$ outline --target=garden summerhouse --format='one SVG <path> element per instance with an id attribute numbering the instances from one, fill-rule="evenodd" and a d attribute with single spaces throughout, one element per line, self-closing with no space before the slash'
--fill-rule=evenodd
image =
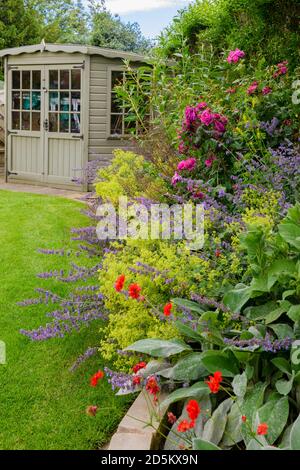
<path id="1" fill-rule="evenodd" d="M 100 166 L 109 164 L 114 148 L 129 147 L 130 143 L 125 137 L 130 134 L 124 111 L 115 98 L 114 85 L 124 78 L 124 58 L 137 66 L 145 62 L 145 58 L 141 55 L 96 47 L 80 45 L 40 44 L 2 50 L 0 56 L 4 60 L 5 80 L 5 173 L 7 181 L 16 181 L 68 188 L 78 188 L 73 180 L 80 175 L 81 169 L 87 166 L 89 161 L 100 160 Z"/>

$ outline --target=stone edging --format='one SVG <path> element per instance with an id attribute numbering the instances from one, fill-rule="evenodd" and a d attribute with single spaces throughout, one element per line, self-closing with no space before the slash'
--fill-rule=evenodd
<path id="1" fill-rule="evenodd" d="M 116 432 L 113 436 L 106 450 L 148 450 L 153 449 L 157 446 L 158 436 L 156 431 L 151 427 L 145 427 L 145 423 L 150 421 L 149 405 L 146 400 L 143 392 L 141 392 L 120 423 Z M 162 419 L 167 409 L 159 409 Z M 160 397 L 160 403 L 165 398 L 165 394 Z M 158 428 L 160 423 L 157 422 L 153 424 Z M 131 418 L 131 416 L 136 418 L 138 419 Z"/>

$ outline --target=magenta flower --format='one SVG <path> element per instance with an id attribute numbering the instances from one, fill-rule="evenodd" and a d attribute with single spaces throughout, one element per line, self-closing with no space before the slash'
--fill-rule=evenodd
<path id="1" fill-rule="evenodd" d="M 252 83 L 249 87 L 247 91 L 247 95 L 248 94 L 250 95 L 255 93 L 258 87 L 258 82 L 256 81 Z"/>
<path id="2" fill-rule="evenodd" d="M 262 89 L 262 93 L 263 95 L 267 95 L 271 93 L 272 93 L 272 89 L 268 86 L 267 86 Z"/>
<path id="3" fill-rule="evenodd" d="M 208 106 L 206 102 L 201 102 L 197 104 L 196 109 L 199 111 L 204 109 Z"/>
<path id="4" fill-rule="evenodd" d="M 245 57 L 245 52 L 237 48 L 236 50 L 230 52 L 227 58 L 227 62 L 230 63 L 236 63 L 241 59 Z"/>
<path id="5" fill-rule="evenodd" d="M 174 186 L 183 179 L 182 178 L 176 171 L 173 177 L 172 176 L 171 184 Z"/>
<path id="6" fill-rule="evenodd" d="M 210 168 L 215 160 L 216 160 L 216 157 L 215 156 L 211 156 L 211 157 L 205 160 L 205 164 L 207 168 Z"/>
<path id="7" fill-rule="evenodd" d="M 213 122 L 214 118 L 214 114 L 208 109 L 206 110 L 204 110 L 200 115 L 200 119 L 203 124 L 207 126 L 208 126 Z"/>
<path id="8" fill-rule="evenodd" d="M 284 61 L 281 63 L 277 64 L 277 69 L 273 76 L 275 78 L 279 77 L 277 76 L 285 75 L 288 71 L 288 66 L 287 68 L 288 62 L 289 61 Z"/>
<path id="9" fill-rule="evenodd" d="M 177 166 L 178 171 L 186 170 L 191 171 L 195 168 L 196 164 L 196 159 L 194 158 L 189 158 L 189 159 L 179 162 L 178 167 Z"/>
<path id="10" fill-rule="evenodd" d="M 214 127 L 216 131 L 223 134 L 226 130 L 226 128 L 224 124 L 223 123 L 223 122 L 217 120 L 217 121 L 214 122 Z"/>

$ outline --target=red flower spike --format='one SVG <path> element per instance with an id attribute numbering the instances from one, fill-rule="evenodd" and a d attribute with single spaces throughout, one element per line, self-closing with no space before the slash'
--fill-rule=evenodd
<path id="1" fill-rule="evenodd" d="M 125 275 L 120 275 L 117 279 L 115 283 L 115 288 L 117 292 L 121 292 L 123 289 L 125 281 Z"/>
<path id="2" fill-rule="evenodd" d="M 96 387 L 99 381 L 100 380 L 104 377 L 104 373 L 101 371 L 99 371 L 93 375 L 90 380 L 90 384 L 92 387 Z"/>
<path id="3" fill-rule="evenodd" d="M 139 299 L 141 290 L 141 287 L 137 284 L 130 284 L 128 292 L 130 297 L 134 299 Z"/>
<path id="4" fill-rule="evenodd" d="M 193 421 L 195 421 L 198 417 L 201 411 L 201 409 L 197 401 L 192 399 L 192 400 L 189 401 L 186 407 L 186 410 L 190 419 Z"/>
<path id="5" fill-rule="evenodd" d="M 151 377 L 149 377 L 146 384 L 146 391 L 147 391 L 151 394 L 155 396 L 160 392 L 160 388 L 155 377 L 153 376 Z"/>
<path id="6" fill-rule="evenodd" d="M 165 305 L 164 308 L 164 314 L 167 318 L 168 317 L 171 315 L 172 306 L 172 303 L 169 303 Z"/>
<path id="7" fill-rule="evenodd" d="M 213 376 L 209 376 L 209 380 L 205 381 L 205 382 L 208 386 L 210 389 L 211 393 L 215 394 L 218 393 L 218 392 L 220 388 L 220 384 L 222 381 L 222 375 L 220 371 L 216 371 Z"/>
<path id="8" fill-rule="evenodd" d="M 177 428 L 178 432 L 183 432 L 181 433 L 188 431 L 190 428 L 190 423 L 186 420 L 184 420 L 180 422 Z"/>
<path id="9" fill-rule="evenodd" d="M 268 430 L 268 425 L 266 423 L 262 423 L 258 425 L 257 430 L 257 435 L 262 435 L 262 436 L 267 434 Z"/>
<path id="10" fill-rule="evenodd" d="M 147 366 L 147 363 L 145 362 L 141 362 L 137 364 L 132 367 L 133 372 L 136 373 L 143 369 Z"/>
<path id="11" fill-rule="evenodd" d="M 134 376 L 133 379 L 133 385 L 140 385 L 141 381 L 141 377 L 139 376 Z"/>

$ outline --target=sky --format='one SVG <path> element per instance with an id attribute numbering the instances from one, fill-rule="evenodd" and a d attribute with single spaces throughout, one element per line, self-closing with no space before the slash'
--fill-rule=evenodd
<path id="1" fill-rule="evenodd" d="M 123 21 L 137 22 L 140 24 L 142 32 L 146 37 L 154 38 L 168 25 L 179 9 L 186 7 L 192 0 L 106 0 L 107 8 L 113 13 L 119 14 Z"/>

